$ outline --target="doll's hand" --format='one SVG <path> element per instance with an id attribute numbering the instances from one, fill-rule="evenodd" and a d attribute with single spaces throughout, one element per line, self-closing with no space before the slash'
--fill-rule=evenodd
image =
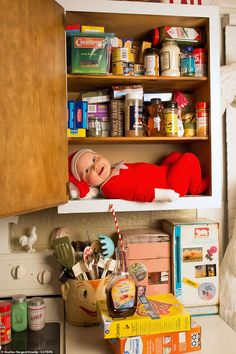
<path id="1" fill-rule="evenodd" d="M 161 202 L 172 202 L 179 198 L 179 193 L 176 193 L 174 190 L 170 189 L 163 189 L 155 188 L 155 196 L 154 201 Z"/>

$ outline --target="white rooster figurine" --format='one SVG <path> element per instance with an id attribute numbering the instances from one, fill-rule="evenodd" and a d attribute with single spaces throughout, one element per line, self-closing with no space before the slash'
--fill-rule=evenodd
<path id="1" fill-rule="evenodd" d="M 33 245 L 37 240 L 37 230 L 35 226 L 32 227 L 32 228 L 29 236 L 24 235 L 20 236 L 19 241 L 19 245 L 20 243 L 21 247 L 26 247 L 28 253 L 29 252 L 35 252 L 35 248 L 34 250 Z"/>

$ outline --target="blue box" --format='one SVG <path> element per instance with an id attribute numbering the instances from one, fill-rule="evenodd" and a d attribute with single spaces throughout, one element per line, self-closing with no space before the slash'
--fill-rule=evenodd
<path id="1" fill-rule="evenodd" d="M 87 122 L 88 110 L 88 103 L 84 101 L 78 100 L 79 101 L 75 101 L 74 120 L 74 129 L 85 128 L 86 130 L 88 126 Z"/>
<path id="2" fill-rule="evenodd" d="M 75 106 L 75 101 L 73 100 L 69 100 L 67 104 L 68 114 L 68 129 L 73 130 L 74 128 L 74 122 L 75 112 L 74 114 Z"/>

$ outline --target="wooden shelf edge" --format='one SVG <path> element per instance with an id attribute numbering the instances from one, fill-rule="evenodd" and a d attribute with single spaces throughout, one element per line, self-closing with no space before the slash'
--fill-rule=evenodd
<path id="1" fill-rule="evenodd" d="M 58 213 L 61 214 L 86 213 L 98 213 L 109 212 L 109 204 L 113 203 L 114 209 L 118 212 L 141 211 L 149 211 L 172 210 L 190 209 L 203 208 L 215 208 L 220 207 L 220 201 L 212 196 L 188 196 L 186 197 L 182 197 L 173 202 L 157 202 L 147 203 L 127 201 L 118 199 L 102 199 L 80 200 L 76 200 L 70 201 L 66 204 L 58 206 Z"/>
<path id="2" fill-rule="evenodd" d="M 70 137 L 69 136 L 68 141 L 71 145 L 73 143 L 84 144 L 105 144 L 103 143 L 110 144 L 122 143 L 125 144 L 131 144 L 152 143 L 189 143 L 199 141 L 207 141 L 210 139 L 207 137 L 82 137 L 84 138 L 78 137 Z"/>
<path id="3" fill-rule="evenodd" d="M 108 74 L 104 74 L 100 75 L 96 74 L 93 75 L 89 74 L 67 74 L 67 79 L 70 80 L 86 79 L 91 80 L 109 80 L 136 81 L 138 80 L 143 81 L 188 81 L 186 82 L 193 81 L 207 81 L 208 77 L 195 77 L 173 76 L 146 76 L 142 75 L 138 76 L 134 76 L 114 75 L 110 73 Z"/>

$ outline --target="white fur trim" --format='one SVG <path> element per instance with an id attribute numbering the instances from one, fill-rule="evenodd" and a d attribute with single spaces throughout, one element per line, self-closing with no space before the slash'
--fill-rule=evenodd
<path id="1" fill-rule="evenodd" d="M 76 152 L 71 161 L 71 171 L 74 177 L 79 181 L 81 181 L 80 177 L 77 170 L 76 165 L 79 159 L 82 155 L 83 154 L 86 152 L 93 152 L 93 153 L 95 152 L 90 149 L 85 149 L 87 148 L 83 149 L 82 149 Z"/>
<path id="2" fill-rule="evenodd" d="M 155 197 L 154 201 L 165 202 L 172 202 L 177 199 L 179 198 L 179 193 L 177 193 L 173 190 L 169 189 L 163 189 L 155 188 Z"/>

